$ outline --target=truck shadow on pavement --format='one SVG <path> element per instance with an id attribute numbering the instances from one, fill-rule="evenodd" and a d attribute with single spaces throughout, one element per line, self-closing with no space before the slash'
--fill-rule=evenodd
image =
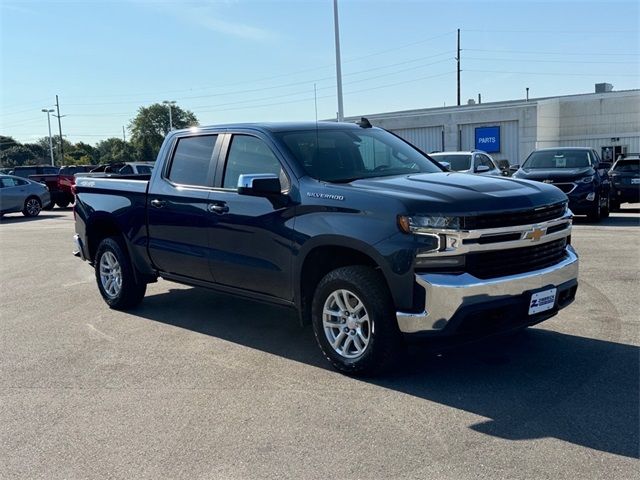
<path id="1" fill-rule="evenodd" d="M 522 440 L 552 437 L 577 445 L 637 459 L 639 452 L 640 349 L 634 346 L 574 336 L 536 328 L 515 335 L 495 338 L 448 349 L 438 354 L 413 345 L 407 355 L 398 359 L 397 369 L 383 377 L 359 379 L 365 382 L 473 413 L 489 419 L 471 427 L 474 431 L 509 440 Z M 148 319 L 208 335 L 324 369 L 329 369 L 317 348 L 311 327 L 301 328 L 294 313 L 289 310 L 215 293 L 201 289 L 172 289 L 169 293 L 148 296 L 135 314 Z"/>
<path id="2" fill-rule="evenodd" d="M 10 214 L 7 214 L 0 218 L 0 224 L 16 224 L 21 223 L 36 222 L 48 219 L 54 218 L 65 217 L 65 215 L 58 214 L 54 214 L 47 212 L 34 217 L 27 217 L 21 214 L 8 216 L 6 216 Z"/>

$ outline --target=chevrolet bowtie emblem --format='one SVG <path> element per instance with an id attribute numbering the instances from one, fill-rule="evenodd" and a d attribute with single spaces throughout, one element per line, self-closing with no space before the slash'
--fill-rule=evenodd
<path id="1" fill-rule="evenodd" d="M 544 182 L 542 183 L 553 183 L 553 180 L 548 179 L 546 179 L 542 181 Z"/>
<path id="2" fill-rule="evenodd" d="M 545 235 L 545 230 L 540 228 L 535 228 L 531 231 L 526 233 L 524 239 L 529 239 L 533 241 L 539 241 L 541 237 Z"/>

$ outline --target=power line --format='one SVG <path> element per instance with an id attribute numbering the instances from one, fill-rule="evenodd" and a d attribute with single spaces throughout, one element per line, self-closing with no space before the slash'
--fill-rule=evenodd
<path id="1" fill-rule="evenodd" d="M 484 49 L 474 48 L 468 48 L 464 51 L 473 51 L 497 53 L 506 53 L 529 54 L 559 55 L 584 56 L 633 56 L 637 57 L 639 53 L 616 53 L 606 52 L 608 53 L 580 52 L 568 52 L 564 51 L 560 52 L 542 51 L 513 50 Z"/>
<path id="2" fill-rule="evenodd" d="M 557 63 L 580 64 L 619 64 L 630 65 L 630 61 L 602 61 L 562 60 L 553 59 L 549 60 L 534 59 L 512 58 L 482 57 L 465 57 L 465 60 L 475 60 L 484 61 L 488 60 L 497 61 L 530 62 L 537 63 Z"/>
<path id="3" fill-rule="evenodd" d="M 311 80 L 299 81 L 290 83 L 258 88 L 232 91 L 202 95 L 176 97 L 182 100 L 187 100 L 237 95 L 251 93 L 258 93 L 267 90 L 272 90 L 294 86 L 303 85 L 325 81 L 332 80 L 336 77 L 334 75 Z M 407 64 L 438 57 L 444 55 L 450 55 L 451 51 L 443 51 L 441 53 L 386 65 L 361 70 L 344 74 L 344 76 L 351 76 Z M 154 101 L 154 99 L 145 100 L 145 101 L 139 99 L 130 101 L 116 102 L 78 103 L 68 103 L 67 106 L 87 106 L 140 104 Z M 440 63 L 440 61 L 424 65 L 425 66 Z M 383 75 L 390 75 L 399 72 L 399 70 L 390 74 Z M 441 61 L 446 61 L 450 59 L 444 59 Z M 379 78 L 379 76 L 368 78 Z"/>
<path id="4" fill-rule="evenodd" d="M 466 72 L 494 73 L 509 74 L 539 75 L 551 75 L 556 76 L 560 75 L 575 76 L 589 76 L 591 77 L 600 75 L 597 73 L 585 73 L 563 72 L 533 72 L 511 71 L 480 70 L 472 69 L 467 69 Z M 620 74 L 613 72 L 608 72 L 607 75 L 615 77 L 640 77 L 640 74 Z"/>
<path id="5" fill-rule="evenodd" d="M 585 30 L 496 30 L 492 28 L 491 30 L 483 29 L 464 29 L 463 31 L 469 32 L 492 33 L 522 33 L 529 34 L 527 33 L 542 34 L 574 34 L 585 35 Z M 596 31 L 592 29 L 588 31 L 588 35 L 598 34 L 610 36 L 612 34 L 637 34 L 637 30 L 616 30 Z"/>
<path id="6" fill-rule="evenodd" d="M 235 82 L 231 84 L 216 85 L 201 87 L 195 87 L 187 89 L 173 90 L 167 90 L 159 92 L 151 93 L 147 91 L 133 94 L 127 94 L 85 97 L 69 97 L 72 98 L 101 98 L 144 95 L 160 95 L 173 93 L 188 92 L 196 90 L 216 89 L 245 84 L 249 84 L 271 80 L 284 77 L 289 77 L 308 72 L 332 68 L 336 65 L 332 63 L 326 65 L 279 74 L 274 76 L 264 77 L 242 82 Z M 361 56 L 343 59 L 342 63 L 350 63 L 381 55 L 413 46 L 429 42 L 455 33 L 454 30 L 441 34 L 391 48 Z M 336 78 L 333 76 L 327 78 L 331 79 Z M 70 106 L 76 104 L 66 104 Z M 431 57 L 422 57 L 426 59 Z M 304 84 L 309 82 L 300 82 Z"/>

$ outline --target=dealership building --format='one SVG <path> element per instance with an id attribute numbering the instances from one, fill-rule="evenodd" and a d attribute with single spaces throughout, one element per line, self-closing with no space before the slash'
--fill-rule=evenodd
<path id="1" fill-rule="evenodd" d="M 473 99 L 463 106 L 432 108 L 365 115 L 374 125 L 393 131 L 426 152 L 480 149 L 488 152 L 497 160 L 507 160 L 512 164 L 521 163 L 531 151 L 538 148 L 564 146 L 582 146 L 595 148 L 605 160 L 615 159 L 621 153 L 640 153 L 640 90 L 613 91 L 610 84 L 596 84 L 596 93 L 484 103 L 476 103 Z"/>

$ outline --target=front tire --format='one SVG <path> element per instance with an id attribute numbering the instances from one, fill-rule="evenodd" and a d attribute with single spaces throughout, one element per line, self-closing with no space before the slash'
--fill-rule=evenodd
<path id="1" fill-rule="evenodd" d="M 29 217 L 33 217 L 38 216 L 42 209 L 42 204 L 39 198 L 35 197 L 30 197 L 25 200 L 24 206 L 22 212 L 24 216 Z"/>
<path id="2" fill-rule="evenodd" d="M 126 310 L 137 306 L 142 300 L 146 292 L 146 283 L 138 281 L 135 275 L 133 266 L 120 239 L 113 236 L 102 240 L 99 244 L 95 258 L 95 274 L 99 290 L 103 298 L 110 308 L 118 310 Z"/>
<path id="3" fill-rule="evenodd" d="M 67 200 L 62 200 L 64 201 L 60 201 L 56 202 L 56 205 L 60 208 L 65 208 L 69 206 L 70 202 Z"/>
<path id="4" fill-rule="evenodd" d="M 317 286 L 312 303 L 312 321 L 315 337 L 325 357 L 335 369 L 348 374 L 374 374 L 387 370 L 400 352 L 401 340 L 395 317 L 392 299 L 385 283 L 379 273 L 367 266 L 350 266 L 339 268 L 328 273 Z"/>

